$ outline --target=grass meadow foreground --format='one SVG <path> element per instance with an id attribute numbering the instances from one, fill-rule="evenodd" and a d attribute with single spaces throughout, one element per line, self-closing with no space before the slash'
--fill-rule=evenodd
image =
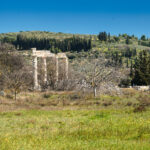
<path id="1" fill-rule="evenodd" d="M 91 97 L 83 97 L 78 94 L 70 93 L 66 94 L 62 93 L 61 94 L 55 93 L 31 93 L 20 95 L 17 101 L 2 97 L 1 99 L 0 116 L 0 150 L 150 150 L 150 112 L 149 108 L 143 109 L 135 112 L 134 110 L 139 107 L 139 99 L 144 98 L 148 100 L 150 98 L 149 94 L 132 92 L 121 96 L 108 96 L 104 95 L 98 98 L 94 99 Z"/>

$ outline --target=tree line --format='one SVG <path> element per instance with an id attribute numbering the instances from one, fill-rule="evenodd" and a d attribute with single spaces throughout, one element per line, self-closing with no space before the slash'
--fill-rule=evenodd
<path id="1" fill-rule="evenodd" d="M 138 38 L 133 35 L 131 36 L 127 34 L 120 34 L 117 36 L 111 36 L 110 33 L 108 33 L 104 31 L 105 32 L 99 32 L 98 36 L 97 36 L 99 40 L 99 41 L 103 42 L 112 43 L 118 42 L 117 43 L 121 41 L 121 39 L 123 39 L 126 45 L 127 44 L 128 46 L 128 44 L 132 44 L 133 40 L 134 38 L 134 40 L 138 40 Z M 143 36 L 141 36 L 141 38 L 142 40 L 144 35 L 144 39 L 145 38 L 144 34 Z"/>
<path id="2" fill-rule="evenodd" d="M 91 39 L 87 39 L 73 36 L 72 38 L 68 38 L 61 40 L 55 39 L 44 37 L 32 36 L 28 37 L 21 33 L 19 33 L 16 38 L 16 40 L 12 40 L 4 38 L 1 42 L 8 43 L 14 44 L 13 45 L 17 48 L 15 49 L 22 50 L 28 50 L 32 48 L 32 47 L 36 47 L 38 49 L 43 49 L 50 50 L 55 53 L 59 52 L 76 51 L 78 52 L 83 51 L 88 51 L 92 48 Z"/>

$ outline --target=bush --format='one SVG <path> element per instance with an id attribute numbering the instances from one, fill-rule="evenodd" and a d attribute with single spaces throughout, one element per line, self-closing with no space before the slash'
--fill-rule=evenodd
<path id="1" fill-rule="evenodd" d="M 142 96 L 139 96 L 138 99 L 139 103 L 137 107 L 134 108 L 134 112 L 141 112 L 145 111 L 148 106 L 150 106 L 150 97 L 146 95 Z"/>
<path id="2" fill-rule="evenodd" d="M 81 96 L 78 94 L 74 94 L 69 96 L 70 98 L 70 100 L 76 100 L 81 99 Z"/>
<path id="3" fill-rule="evenodd" d="M 125 78 L 127 79 L 122 79 L 120 82 L 119 86 L 122 87 L 127 87 L 131 86 L 131 79 L 129 78 Z"/>
<path id="4" fill-rule="evenodd" d="M 51 96 L 51 94 L 49 94 L 45 93 L 43 96 L 43 98 L 50 98 Z"/>

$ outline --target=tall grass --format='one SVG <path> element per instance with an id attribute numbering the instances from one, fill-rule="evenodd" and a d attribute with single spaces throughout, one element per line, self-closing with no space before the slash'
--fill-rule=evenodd
<path id="1" fill-rule="evenodd" d="M 148 150 L 150 146 L 150 110 L 142 113 L 133 113 L 133 111 L 129 109 L 126 110 L 104 109 L 101 110 L 76 110 L 42 111 L 35 110 L 25 111 L 9 112 L 0 114 L 0 149 L 3 150 L 42 150 L 69 150 L 67 149 L 76 150 L 91 150 L 108 149 L 115 150 L 130 149 L 137 150 L 146 149 Z"/>

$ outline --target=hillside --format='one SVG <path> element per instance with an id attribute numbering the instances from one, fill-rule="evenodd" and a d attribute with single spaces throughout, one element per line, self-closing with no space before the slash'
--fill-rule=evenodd
<path id="1" fill-rule="evenodd" d="M 111 58 L 112 59 L 118 64 L 118 63 L 125 66 L 129 67 L 131 63 L 131 59 L 134 63 L 134 61 L 140 51 L 145 50 L 146 50 L 150 51 L 149 43 L 150 39 L 146 39 L 145 35 L 140 39 L 134 36 L 135 35 L 130 36 L 126 34 L 120 34 L 117 36 L 111 35 L 104 32 L 106 37 L 107 35 L 107 40 L 105 41 L 98 39 L 98 35 L 78 34 L 71 34 L 59 32 L 57 33 L 53 32 L 41 31 L 25 31 L 27 32 L 19 31 L 21 32 L 9 33 L 1 33 L 0 36 L 0 42 L 5 43 L 10 43 L 14 45 L 18 50 L 29 50 L 33 47 L 36 47 L 38 49 L 47 49 L 54 53 L 63 52 L 67 52 L 68 57 L 71 59 L 87 57 L 91 56 L 97 58 L 101 53 L 105 54 L 107 58 Z"/>
<path id="2" fill-rule="evenodd" d="M 92 43 L 92 49 L 95 50 L 106 51 L 109 49 L 113 50 L 120 49 L 120 50 L 124 48 L 126 45 L 129 47 L 131 48 L 135 48 L 138 50 L 143 50 L 145 49 L 150 50 L 150 47 L 146 46 L 139 45 L 139 41 L 141 41 L 136 37 L 134 35 L 130 36 L 130 43 L 127 45 L 126 43 L 126 40 L 128 35 L 126 34 L 124 34 L 116 36 L 110 36 L 110 42 L 102 42 L 98 39 L 97 35 L 81 34 L 72 34 L 59 32 L 57 33 L 53 32 L 41 31 L 24 31 L 26 32 L 21 31 L 20 32 L 16 32 L 2 33 L 0 35 L 0 41 L 3 42 L 12 43 L 16 41 L 17 39 L 17 35 L 22 35 L 27 38 L 30 39 L 34 38 L 41 39 L 43 38 L 50 39 L 62 40 L 74 37 L 78 37 L 84 39 L 91 39 Z M 116 40 L 117 37 L 120 40 Z"/>

